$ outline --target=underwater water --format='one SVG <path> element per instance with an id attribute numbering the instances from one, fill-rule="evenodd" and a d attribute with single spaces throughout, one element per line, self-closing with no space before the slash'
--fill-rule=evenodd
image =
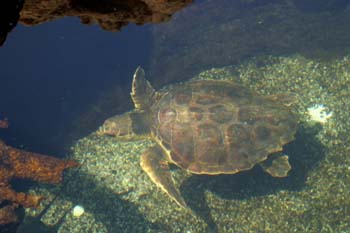
<path id="1" fill-rule="evenodd" d="M 0 119 L 8 118 L 9 129 L 0 129 L 0 138 L 13 147 L 77 161 L 81 167 L 66 170 L 62 184 L 54 185 L 13 181 L 14 188 L 27 193 L 46 196 L 38 208 L 18 208 L 21 215 L 17 228 L 18 232 L 184 232 L 188 233 L 211 232 L 350 232 L 350 60 L 350 4 L 343 0 L 302 1 L 296 0 L 204 0 L 197 1 L 175 13 L 168 22 L 138 26 L 131 24 L 122 28 L 120 32 L 105 31 L 96 25 L 82 25 L 76 18 L 68 17 L 30 27 L 19 24 L 9 35 L 5 43 L 0 49 Z M 139 65 L 144 68 L 146 78 L 158 92 L 168 92 L 179 82 L 181 91 L 193 80 L 206 82 L 223 80 L 240 85 L 258 96 L 270 96 L 273 104 L 261 104 L 262 111 L 283 103 L 297 120 L 297 127 L 293 131 L 283 119 L 277 126 L 285 130 L 286 137 L 294 136 L 292 140 L 283 140 L 282 136 L 273 138 L 273 143 L 262 144 L 272 153 L 283 147 L 283 154 L 288 155 L 291 169 L 285 178 L 272 177 L 256 162 L 250 162 L 251 169 L 238 169 L 236 174 L 210 175 L 206 173 L 198 175 L 174 165 L 170 167 L 170 173 L 189 209 L 182 208 L 152 181 L 140 165 L 141 155 L 149 148 L 168 140 L 157 131 L 157 141 L 150 137 L 132 141 L 98 134 L 97 130 L 107 118 L 135 109 L 130 95 L 134 71 Z M 244 149 L 250 148 L 253 154 L 259 150 L 243 140 L 234 145 Z M 199 142 L 184 136 L 184 149 Z M 240 98 L 248 103 L 251 96 L 242 93 Z M 219 152 L 215 149 L 210 155 L 215 158 Z M 269 118 L 277 119 L 277 112 Z M 213 143 L 208 135 L 208 146 Z M 199 120 L 193 117 L 193 125 Z"/>

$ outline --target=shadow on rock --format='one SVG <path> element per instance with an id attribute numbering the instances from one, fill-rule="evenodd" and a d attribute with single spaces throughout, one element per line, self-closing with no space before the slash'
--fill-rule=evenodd
<path id="1" fill-rule="evenodd" d="M 93 177 L 87 174 L 81 173 L 77 176 L 82 181 L 80 183 L 73 179 L 65 181 L 63 188 L 57 192 L 55 198 L 71 201 L 73 205 L 78 204 L 84 206 L 86 212 L 93 213 L 96 222 L 101 223 L 106 228 L 108 232 L 146 232 L 150 231 L 160 232 L 166 228 L 161 223 L 152 223 L 145 219 L 143 215 L 138 211 L 135 205 L 127 201 L 123 200 L 111 190 L 101 185 L 97 184 Z M 43 211 L 43 213 L 36 217 L 28 219 L 22 223 L 21 229 L 24 229 L 21 232 L 31 233 L 38 232 L 39 228 L 43 233 L 57 232 L 58 229 L 65 232 L 70 231 L 69 227 L 64 222 L 66 215 L 71 215 L 70 210 L 66 211 L 63 213 L 57 213 L 57 219 L 56 223 L 49 227 L 42 223 L 40 219 L 51 206 L 55 208 L 61 201 L 59 199 L 57 204 L 55 200 L 54 200 L 47 204 L 47 205 Z M 91 231 L 87 225 L 85 230 Z"/>
<path id="2" fill-rule="evenodd" d="M 287 178 L 275 178 L 264 172 L 259 166 L 255 166 L 253 169 L 236 174 L 230 175 L 219 175 L 215 176 L 203 175 L 193 175 L 182 183 L 181 188 L 181 192 L 190 208 L 208 224 L 209 228 L 209 232 L 216 232 L 217 227 L 210 213 L 210 209 L 205 198 L 205 191 L 210 192 L 222 199 L 231 200 L 235 199 L 242 200 L 265 195 L 273 194 L 280 190 L 286 190 L 297 191 L 304 188 L 306 179 L 309 171 L 319 163 L 323 158 L 325 149 L 315 137 L 320 130 L 320 126 L 308 127 L 301 126 L 297 133 L 295 141 L 285 145 L 283 152 L 289 156 L 292 169 Z"/>

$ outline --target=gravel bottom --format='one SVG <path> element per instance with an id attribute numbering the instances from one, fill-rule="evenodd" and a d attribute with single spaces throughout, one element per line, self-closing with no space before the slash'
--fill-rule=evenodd
<path id="1" fill-rule="evenodd" d="M 350 226 L 350 159 L 349 155 L 350 117 L 350 61 L 348 57 L 326 62 L 321 62 L 298 56 L 288 57 L 266 57 L 256 58 L 238 66 L 206 71 L 195 77 L 206 79 L 230 79 L 250 87 L 263 94 L 274 94 L 288 91 L 298 95 L 295 111 L 300 117 L 300 126 L 295 141 L 285 146 L 285 153 L 289 155 L 293 169 L 287 178 L 281 179 L 273 178 L 264 173 L 259 167 L 234 175 L 206 176 L 191 175 L 176 168 L 172 169 L 173 176 L 192 212 L 180 208 L 152 183 L 139 164 L 140 154 L 154 143 L 146 140 L 133 142 L 118 142 L 115 138 L 98 136 L 94 133 L 78 141 L 72 149 L 71 158 L 81 163 L 81 167 L 67 171 L 63 185 L 56 186 L 39 185 L 30 192 L 47 196 L 38 210 L 26 209 L 27 223 L 40 214 L 45 206 L 49 206 L 35 227 L 44 226 L 51 228 L 57 228 L 59 232 L 187 232 L 318 232 L 350 232 Z M 332 115 L 326 123 L 320 124 L 309 120 L 307 108 L 314 105 L 324 105 Z M 75 205 L 82 205 L 86 211 L 79 217 L 73 217 L 72 210 Z"/>

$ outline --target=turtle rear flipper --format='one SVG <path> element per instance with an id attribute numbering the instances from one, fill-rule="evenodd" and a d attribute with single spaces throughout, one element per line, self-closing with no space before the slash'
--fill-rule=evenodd
<path id="1" fill-rule="evenodd" d="M 186 209 L 188 208 L 178 189 L 175 186 L 173 181 L 169 170 L 168 161 L 166 161 L 162 155 L 162 150 L 158 146 L 154 146 L 145 151 L 142 155 L 140 164 L 143 169 L 148 175 L 154 183 L 158 186 L 165 192 L 178 204 Z"/>
<path id="2" fill-rule="evenodd" d="M 289 157 L 286 155 L 282 155 L 272 158 L 272 162 L 270 159 L 261 163 L 261 165 L 265 172 L 269 173 L 271 176 L 276 177 L 286 177 L 291 169 L 291 166 L 288 160 Z"/>

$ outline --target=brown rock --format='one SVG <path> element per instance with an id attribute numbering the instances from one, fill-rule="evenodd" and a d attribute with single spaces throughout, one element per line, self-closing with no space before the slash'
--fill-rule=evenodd
<path id="1" fill-rule="evenodd" d="M 14 211 L 17 207 L 16 203 L 11 205 L 8 205 L 2 208 L 0 208 L 0 225 L 8 224 L 14 222 L 18 221 L 17 217 Z"/>
<path id="2" fill-rule="evenodd" d="M 26 25 L 34 25 L 67 16 L 76 16 L 80 18 L 82 23 L 87 24 L 98 23 L 103 29 L 111 31 L 117 31 L 129 23 L 134 23 L 140 25 L 151 22 L 153 23 L 157 23 L 165 21 L 169 19 L 173 13 L 179 10 L 192 2 L 192 0 L 113 0 L 109 1 L 87 0 L 27 0 L 25 3 L 21 12 L 20 22 Z"/>
<path id="3" fill-rule="evenodd" d="M 6 224 L 11 222 L 18 221 L 14 211 L 19 205 L 26 207 L 32 207 L 34 208 L 38 206 L 43 197 L 17 192 L 11 188 L 10 182 L 13 178 L 28 179 L 41 182 L 52 183 L 54 184 L 62 181 L 62 174 L 65 169 L 78 166 L 77 162 L 70 160 L 64 160 L 40 154 L 17 149 L 7 145 L 4 142 L 0 141 L 0 204 L 4 206 L 0 208 L 0 224 Z"/>
<path id="4" fill-rule="evenodd" d="M 8 128 L 8 121 L 6 117 L 5 119 L 1 120 L 0 121 L 0 128 Z"/>

